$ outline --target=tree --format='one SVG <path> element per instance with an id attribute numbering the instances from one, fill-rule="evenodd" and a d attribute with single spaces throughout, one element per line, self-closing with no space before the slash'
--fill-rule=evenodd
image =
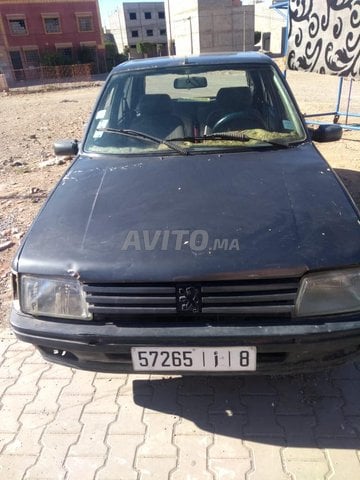
<path id="1" fill-rule="evenodd" d="M 137 53 L 142 55 L 143 59 L 145 55 L 145 50 L 144 43 L 140 42 L 139 41 L 136 45 L 136 49 Z"/>
<path id="2" fill-rule="evenodd" d="M 123 55 L 124 53 L 125 57 L 126 55 L 129 60 L 130 58 L 131 51 L 129 46 L 127 45 L 124 46 Z"/>
<path id="3" fill-rule="evenodd" d="M 123 54 L 119 54 L 118 51 L 116 44 L 112 42 L 105 42 L 105 46 L 106 66 L 108 71 L 109 71 L 115 66 L 127 60 L 127 55 Z"/>
<path id="4" fill-rule="evenodd" d="M 156 45 L 151 43 L 143 42 L 138 42 L 136 46 L 137 53 L 142 55 L 142 58 L 150 56 L 155 56 L 154 52 L 156 52 Z"/>
<path id="5" fill-rule="evenodd" d="M 96 55 L 94 49 L 94 47 L 82 46 L 78 49 L 77 54 L 78 62 L 81 64 L 93 63 L 96 59 Z"/>
<path id="6" fill-rule="evenodd" d="M 163 45 L 161 44 L 156 44 L 156 52 L 157 56 L 162 56 L 163 49 Z"/>
<path id="7" fill-rule="evenodd" d="M 51 51 L 45 51 L 41 56 L 40 61 L 41 65 L 46 66 L 54 66 L 67 65 L 71 65 L 72 63 L 72 59 L 61 54 L 57 52 Z"/>

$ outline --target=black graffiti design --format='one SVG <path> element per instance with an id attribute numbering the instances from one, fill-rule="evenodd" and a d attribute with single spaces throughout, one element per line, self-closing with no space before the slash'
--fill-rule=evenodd
<path id="1" fill-rule="evenodd" d="M 287 63 L 290 70 L 302 70 L 360 79 L 360 0 L 289 0 L 289 39 Z"/>

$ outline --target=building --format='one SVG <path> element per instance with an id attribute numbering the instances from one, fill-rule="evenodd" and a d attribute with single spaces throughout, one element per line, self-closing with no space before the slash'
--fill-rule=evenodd
<path id="1" fill-rule="evenodd" d="M 0 19 L 0 75 L 5 75 L 6 79 L 10 79 L 12 78 L 10 61 L 8 53 L 6 48 L 5 47 L 5 34 L 1 20 L 1 16 Z M 1 85 L 0 85 L 1 88 L 3 86 Z"/>
<path id="2" fill-rule="evenodd" d="M 167 55 L 167 38 L 165 14 L 164 2 L 138 2 L 132 3 L 128 2 L 120 5 L 108 19 L 108 26 L 110 31 L 114 36 L 119 52 L 121 53 L 130 49 L 130 53 L 132 57 L 140 56 L 137 50 L 137 44 L 147 44 L 148 50 L 143 53 L 153 56 L 158 55 Z"/>
<path id="3" fill-rule="evenodd" d="M 287 22 L 287 10 L 278 10 L 275 8 L 270 8 L 271 5 L 267 2 L 262 2 L 255 5 L 255 31 L 259 33 L 259 46 L 262 51 L 276 55 L 285 54 L 287 30 L 286 26 Z M 285 2 L 273 2 L 274 7 L 277 5 Z"/>
<path id="4" fill-rule="evenodd" d="M 45 57 L 61 63 L 70 64 L 85 61 L 85 54 L 89 61 L 93 63 L 97 72 L 104 69 L 104 45 L 101 26 L 99 9 L 97 0 L 32 0 L 22 1 L 0 0 L 0 63 L 8 78 L 27 79 L 31 72 L 36 72 Z"/>
<path id="5" fill-rule="evenodd" d="M 254 49 L 254 5 L 243 5 L 241 0 L 187 0 L 183 2 L 176 0 L 167 0 L 166 7 L 167 28 L 170 43 L 174 45 L 175 53 L 179 55 L 198 54 L 212 52 L 248 51 Z"/>

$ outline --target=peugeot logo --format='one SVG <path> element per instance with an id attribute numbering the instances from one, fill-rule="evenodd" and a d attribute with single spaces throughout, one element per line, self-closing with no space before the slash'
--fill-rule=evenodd
<path id="1" fill-rule="evenodd" d="M 201 313 L 201 289 L 196 287 L 188 286 L 186 287 L 179 287 L 177 290 L 177 302 L 178 312 L 183 313 Z"/>

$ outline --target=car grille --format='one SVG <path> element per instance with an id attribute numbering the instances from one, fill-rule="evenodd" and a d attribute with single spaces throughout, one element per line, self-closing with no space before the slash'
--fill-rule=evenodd
<path id="1" fill-rule="evenodd" d="M 299 285 L 299 278 L 285 278 L 283 279 L 255 280 L 231 282 L 212 282 L 180 284 L 85 284 L 84 288 L 90 312 L 94 314 L 120 316 L 125 315 L 160 314 L 184 314 L 179 305 L 179 291 L 190 286 L 197 291 L 200 300 L 196 310 L 184 313 L 198 316 L 203 314 L 226 315 L 291 315 L 294 305 Z"/>
<path id="2" fill-rule="evenodd" d="M 93 313 L 122 314 L 159 314 L 163 313 L 165 314 L 176 313 L 176 293 L 175 286 L 134 285 L 108 285 L 88 284 L 83 287 L 86 293 L 86 300 L 90 305 L 89 310 Z"/>
<path id="3" fill-rule="evenodd" d="M 205 313 L 229 313 L 252 314 L 290 313 L 293 309 L 298 287 L 298 282 L 270 283 L 252 284 L 245 284 L 204 286 L 202 289 L 202 301 L 203 305 L 202 310 Z"/>

